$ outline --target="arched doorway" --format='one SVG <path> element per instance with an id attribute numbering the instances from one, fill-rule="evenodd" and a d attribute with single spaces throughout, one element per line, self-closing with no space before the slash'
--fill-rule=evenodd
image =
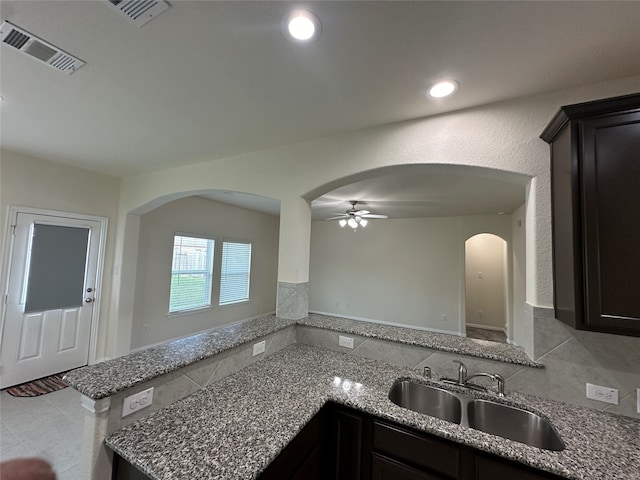
<path id="1" fill-rule="evenodd" d="M 467 337 L 503 342 L 507 342 L 507 313 L 508 277 L 507 242 L 494 234 L 482 233 L 467 239 L 465 243 L 465 310 L 466 332 Z"/>

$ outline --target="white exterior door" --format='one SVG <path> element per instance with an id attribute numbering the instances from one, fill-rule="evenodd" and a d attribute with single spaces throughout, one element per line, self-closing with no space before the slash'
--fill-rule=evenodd
<path id="1" fill-rule="evenodd" d="M 99 275 L 102 251 L 104 222 L 97 220 L 18 212 L 13 229 L 1 347 L 0 389 L 88 364 L 92 325 L 97 295 L 96 289 Z"/>

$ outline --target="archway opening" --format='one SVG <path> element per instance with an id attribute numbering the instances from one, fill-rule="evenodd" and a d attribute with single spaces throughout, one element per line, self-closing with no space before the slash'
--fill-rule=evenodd
<path id="1" fill-rule="evenodd" d="M 465 311 L 466 333 L 467 337 L 506 343 L 508 335 L 508 291 L 509 273 L 507 257 L 507 242 L 497 235 L 482 233 L 467 239 L 465 243 Z"/>

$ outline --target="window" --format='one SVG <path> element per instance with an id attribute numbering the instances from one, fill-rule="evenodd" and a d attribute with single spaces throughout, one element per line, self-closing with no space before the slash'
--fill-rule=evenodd
<path id="1" fill-rule="evenodd" d="M 175 235 L 174 239 L 171 283 L 169 313 L 208 307 L 211 305 L 211 291 L 214 253 L 214 240 L 210 239 Z"/>
<path id="2" fill-rule="evenodd" d="M 220 294 L 220 305 L 225 305 L 242 302 L 249 300 L 250 269 L 251 259 L 251 243 L 247 243 L 223 242 Z"/>

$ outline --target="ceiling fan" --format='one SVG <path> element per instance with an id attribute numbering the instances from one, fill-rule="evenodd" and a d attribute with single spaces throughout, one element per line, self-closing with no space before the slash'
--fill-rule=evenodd
<path id="1" fill-rule="evenodd" d="M 348 225 L 355 230 L 359 227 L 365 227 L 368 222 L 368 219 L 384 219 L 388 218 L 387 215 L 372 214 L 369 210 L 360 210 L 356 209 L 357 200 L 350 200 L 351 208 L 345 211 L 345 213 L 326 219 L 327 220 L 339 220 L 339 225 L 342 227 Z"/>

